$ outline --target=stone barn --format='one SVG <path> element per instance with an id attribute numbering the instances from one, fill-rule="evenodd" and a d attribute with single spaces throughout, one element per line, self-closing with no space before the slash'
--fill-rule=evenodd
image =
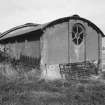
<path id="1" fill-rule="evenodd" d="M 80 17 L 78 15 L 74 15 L 70 17 L 66 17 L 55 20 L 46 24 L 39 25 L 30 23 L 20 26 L 16 27 L 5 32 L 1 34 L 0 42 L 1 46 L 4 50 L 4 52 L 10 56 L 10 58 L 15 59 L 21 61 L 27 65 L 32 65 L 30 66 L 34 67 L 38 65 L 40 66 L 40 70 L 42 70 L 42 77 L 40 78 L 52 79 L 56 79 L 65 78 L 61 71 L 66 71 L 71 70 L 73 65 L 77 65 L 86 68 L 88 62 L 88 64 L 94 63 L 97 67 L 98 71 L 102 69 L 102 37 L 104 37 L 103 33 L 95 24 L 88 20 Z"/>

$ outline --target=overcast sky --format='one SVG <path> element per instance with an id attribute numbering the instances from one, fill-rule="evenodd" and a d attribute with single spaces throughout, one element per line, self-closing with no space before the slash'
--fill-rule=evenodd
<path id="1" fill-rule="evenodd" d="M 40 23 L 45 23 L 53 20 L 59 18 L 74 15 L 72 14 L 77 14 L 93 22 L 94 23 L 105 33 L 105 0 L 0 0 L 0 32 L 3 32 L 9 29 L 22 24 L 30 22 L 37 23 L 42 24 Z"/>

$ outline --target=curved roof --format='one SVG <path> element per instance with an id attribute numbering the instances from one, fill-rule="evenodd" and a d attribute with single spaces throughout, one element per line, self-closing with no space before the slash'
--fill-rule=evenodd
<path id="1" fill-rule="evenodd" d="M 40 25 L 42 24 L 29 23 L 25 23 L 27 24 L 22 25 L 12 28 L 11 29 L 6 31 L 0 35 L 0 40 L 5 40 L 5 39 L 17 36 L 27 33 L 38 30 L 42 30 L 42 31 L 49 27 L 53 26 L 54 25 L 59 24 L 64 22 L 68 22 L 70 20 L 81 20 L 87 23 L 89 24 L 87 25 L 89 25 L 94 29 L 98 32 L 96 33 L 99 33 L 103 36 L 101 37 L 105 37 L 104 33 L 98 28 L 95 24 L 88 20 L 80 17 L 78 15 L 74 15 L 70 17 L 66 17 L 58 19 L 48 23 L 44 24 Z"/>
<path id="2" fill-rule="evenodd" d="M 27 23 L 23 25 L 22 25 L 12 28 L 11 29 L 4 32 L 0 35 L 0 40 L 8 38 L 17 36 L 23 34 L 33 31 L 38 30 L 36 29 L 40 29 L 37 27 L 41 25 L 37 24 L 31 23 Z"/>
<path id="3" fill-rule="evenodd" d="M 70 20 L 81 20 L 87 23 L 88 23 L 89 27 L 90 26 L 98 32 L 96 33 L 101 33 L 102 37 L 105 37 L 104 33 L 93 23 L 90 21 L 81 17 L 77 15 L 74 15 L 70 17 L 66 17 L 55 20 L 46 25 L 43 29 L 45 29 L 54 25 L 58 24 L 69 21 Z"/>

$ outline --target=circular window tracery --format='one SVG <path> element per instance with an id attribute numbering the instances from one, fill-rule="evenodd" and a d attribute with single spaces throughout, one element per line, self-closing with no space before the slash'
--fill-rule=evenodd
<path id="1" fill-rule="evenodd" d="M 78 23 L 74 24 L 74 26 L 72 28 L 72 38 L 73 42 L 77 45 L 80 45 L 82 42 L 84 37 L 85 29 L 83 25 L 79 23 Z"/>

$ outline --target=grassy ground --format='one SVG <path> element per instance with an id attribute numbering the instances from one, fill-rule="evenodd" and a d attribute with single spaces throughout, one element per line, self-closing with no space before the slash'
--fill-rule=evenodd
<path id="1" fill-rule="evenodd" d="M 105 105 L 105 84 L 103 80 L 100 81 L 96 79 L 80 80 L 73 80 L 67 79 L 70 81 L 56 81 L 50 82 L 52 81 L 39 80 L 40 75 L 40 71 L 32 69 L 31 71 L 30 66 L 27 70 L 26 68 L 28 67 L 22 65 L 18 62 L 20 64 L 18 64 L 12 60 L 12 64 L 10 58 L 6 60 L 6 59 L 4 56 L 2 60 L 1 58 L 0 61 L 3 63 L 0 63 L 0 105 Z M 101 76 L 105 77 L 105 75 L 103 75 Z M 76 68 L 73 69 L 77 70 Z"/>
<path id="2" fill-rule="evenodd" d="M 47 82 L 43 80 L 26 81 L 22 79 L 18 79 L 14 81 L 10 81 L 5 78 L 6 77 L 1 76 L 0 81 L 0 105 L 105 105 L 105 84 L 102 82 L 94 80 L 90 80 L 74 81 L 65 82 L 65 83 L 61 81 L 52 81 L 54 82 L 47 81 Z"/>
<path id="3" fill-rule="evenodd" d="M 34 70 L 25 71 L 27 70 L 22 68 L 24 67 L 18 66 L 15 70 L 11 65 L 12 64 L 5 63 L 5 66 L 4 64 L 0 64 L 0 105 L 105 105 L 105 84 L 103 80 L 99 81 L 99 79 L 77 80 L 61 81 L 60 80 L 56 81 L 49 81 L 41 80 L 39 79 L 40 75 L 40 71 L 36 70 L 32 69 Z M 101 75 L 104 77 L 105 77 L 105 75 Z M 19 70 L 17 69 L 18 67 L 19 69 Z"/>

